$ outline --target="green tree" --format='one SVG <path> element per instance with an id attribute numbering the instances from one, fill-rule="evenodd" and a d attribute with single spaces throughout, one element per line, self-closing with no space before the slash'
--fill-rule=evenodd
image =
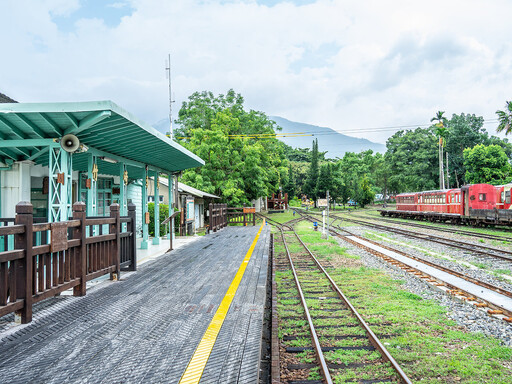
<path id="1" fill-rule="evenodd" d="M 362 179 L 360 181 L 359 195 L 357 201 L 360 206 L 363 207 L 373 202 L 375 197 L 375 193 L 373 192 L 367 175 L 364 175 Z"/>
<path id="2" fill-rule="evenodd" d="M 311 162 L 306 181 L 304 187 L 304 193 L 309 197 L 307 198 L 313 199 L 316 208 L 316 201 L 318 198 L 318 190 L 319 168 L 318 143 L 318 139 L 313 141 L 312 148 Z"/>
<path id="3" fill-rule="evenodd" d="M 388 179 L 388 183 L 390 192 L 398 193 L 410 191 L 432 190 L 437 189 L 439 173 L 437 154 L 437 139 L 432 126 L 428 128 L 418 128 L 414 130 L 396 132 L 393 136 L 388 139 L 386 144 L 387 151 L 384 157 L 389 169 L 392 171 Z"/>
<path id="4" fill-rule="evenodd" d="M 503 148 L 497 145 L 484 146 L 480 144 L 472 148 L 468 148 L 464 150 L 464 164 L 467 170 L 466 175 L 466 179 L 468 183 L 478 183 L 503 184 L 509 182 L 512 178 L 512 167 L 506 154 Z"/>
<path id="5" fill-rule="evenodd" d="M 285 192 L 288 193 L 289 199 L 291 199 L 297 196 L 297 185 L 295 177 L 295 174 L 291 163 L 289 163 L 288 168 L 288 179 L 284 189 Z"/>
<path id="6" fill-rule="evenodd" d="M 445 150 L 449 155 L 449 171 L 448 175 L 451 181 L 451 187 L 458 187 L 467 183 L 465 178 L 466 170 L 464 166 L 464 160 L 463 153 L 465 148 L 472 148 L 478 144 L 489 145 L 499 145 L 504 149 L 508 157 L 512 159 L 512 144 L 506 139 L 502 139 L 495 136 L 489 136 L 488 132 L 484 129 L 484 121 L 483 117 L 472 114 L 462 114 L 458 115 L 454 113 L 448 123 L 449 129 L 446 141 L 446 146 Z"/>
<path id="7" fill-rule="evenodd" d="M 495 112 L 498 116 L 499 125 L 495 131 L 500 132 L 504 131 L 506 135 L 510 134 L 512 131 L 512 101 L 507 101 L 505 106 L 507 110 L 503 111 L 499 110 Z"/>
<path id="8" fill-rule="evenodd" d="M 464 166 L 464 159 L 463 155 L 464 149 L 473 147 L 478 144 L 488 144 L 488 135 L 483 127 L 484 121 L 483 117 L 478 117 L 474 115 L 461 113 L 460 115 L 454 114 L 448 123 L 449 129 L 446 142 L 446 151 L 449 155 L 449 171 L 448 176 L 452 182 L 450 183 L 452 187 L 465 185 L 465 178 L 466 170 Z"/>
<path id="9" fill-rule="evenodd" d="M 185 171 L 182 178 L 183 182 L 202 190 L 222 197 L 222 201 L 232 205 L 250 204 L 250 200 L 279 191 L 279 187 L 286 184 L 288 177 L 288 169 L 281 142 L 274 138 L 259 139 L 253 136 L 259 134 L 273 135 L 277 126 L 262 112 L 243 110 L 243 97 L 231 90 L 225 95 L 220 95 L 216 99 L 210 92 L 194 93 L 183 105 L 179 115 L 180 129 L 185 138 L 180 140 L 185 147 L 195 153 L 205 161 L 205 166 Z"/>
<path id="10" fill-rule="evenodd" d="M 320 198 L 326 197 L 327 191 L 332 191 L 332 163 L 323 163 L 320 167 L 320 172 L 318 182 L 318 194 Z"/>
<path id="11" fill-rule="evenodd" d="M 166 204 L 159 204 L 159 224 L 160 222 L 159 231 L 160 237 L 166 234 L 168 230 L 166 225 L 161 224 L 164 220 L 168 218 L 169 206 Z M 155 236 L 155 231 L 154 208 L 154 202 L 150 202 L 152 203 L 148 203 L 148 210 L 150 217 L 150 221 L 148 225 L 148 232 L 150 236 Z"/>

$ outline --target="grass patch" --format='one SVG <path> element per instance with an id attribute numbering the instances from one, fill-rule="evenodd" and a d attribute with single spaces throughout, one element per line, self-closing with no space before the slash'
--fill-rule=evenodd
<path id="1" fill-rule="evenodd" d="M 403 281 L 394 280 L 383 271 L 359 265 L 351 264 L 330 269 L 329 273 L 378 335 L 392 335 L 381 340 L 413 382 L 428 383 L 512 383 L 512 349 L 503 345 L 497 340 L 491 337 L 464 331 L 447 317 L 446 309 L 433 301 L 427 300 L 402 288 Z M 322 239 L 321 232 L 313 232 L 311 222 L 300 222 L 295 227 L 303 240 L 314 254 L 322 261 L 335 258 L 344 259 L 351 258 L 345 248 L 338 246 L 335 239 Z M 331 315 L 343 317 L 318 319 L 315 325 L 334 325 L 338 328 L 318 329 L 323 339 L 344 332 L 357 332 L 358 328 L 347 327 L 357 322 L 343 311 L 333 311 Z M 378 364 L 371 368 L 346 369 L 335 372 L 334 381 L 340 383 L 352 379 L 372 379 L 385 377 L 390 372 L 387 364 Z M 357 350 L 338 350 L 326 354 L 327 362 L 345 364 L 379 360 L 380 356 L 377 352 Z M 306 321 L 302 319 L 282 319 L 280 334 L 295 334 L 307 331 Z M 320 314 L 319 308 L 334 308 L 334 299 L 329 298 L 320 302 L 308 301 L 312 311 Z M 338 345 L 359 345 L 360 339 L 332 343 Z M 301 358 L 302 363 L 311 362 L 312 354 L 304 353 Z M 289 282 L 291 275 L 282 272 L 279 277 Z M 310 279 L 306 278 L 305 284 L 313 284 L 315 273 L 311 273 Z M 499 270 L 495 273 L 510 274 L 509 270 Z M 295 308 L 296 301 L 290 300 L 287 304 Z M 482 263 L 478 268 L 488 268 Z M 374 216 L 374 212 L 366 211 Z"/>

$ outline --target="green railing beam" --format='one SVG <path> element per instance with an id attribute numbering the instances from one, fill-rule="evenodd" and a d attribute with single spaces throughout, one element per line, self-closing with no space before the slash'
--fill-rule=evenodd
<path id="1" fill-rule="evenodd" d="M 16 139 L 12 140 L 0 140 L 0 148 L 23 147 L 39 147 L 48 146 L 54 143 L 54 139 Z"/>

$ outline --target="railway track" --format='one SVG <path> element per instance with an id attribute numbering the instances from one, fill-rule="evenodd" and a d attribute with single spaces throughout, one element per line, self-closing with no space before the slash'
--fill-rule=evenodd
<path id="1" fill-rule="evenodd" d="M 348 242 L 366 250 L 390 264 L 418 277 L 446 292 L 485 310 L 489 313 L 512 324 L 512 292 L 465 275 L 451 269 L 405 253 L 353 234 L 345 228 L 334 229 L 331 225 L 330 232 Z M 314 220 L 311 216 L 300 213 L 310 221 Z"/>
<path id="2" fill-rule="evenodd" d="M 422 240 L 434 242 L 446 246 L 463 250 L 469 252 L 475 253 L 481 256 L 493 258 L 512 263 L 512 251 L 503 250 L 481 245 L 474 244 L 429 234 L 423 234 L 413 231 L 392 227 L 358 219 L 336 216 L 332 216 L 333 218 L 369 227 L 383 231 L 399 234 L 404 236 Z M 303 211 L 301 214 L 305 214 Z"/>
<path id="3" fill-rule="evenodd" d="M 384 218 L 382 217 L 372 217 L 350 214 L 350 216 L 355 217 L 359 219 L 374 220 L 381 222 L 386 222 L 399 225 L 429 230 L 433 230 L 441 232 L 451 233 L 460 235 L 476 237 L 499 241 L 512 242 L 511 234 L 510 231 L 502 231 L 510 234 L 506 236 L 497 235 L 477 233 L 459 228 L 449 228 L 437 227 L 416 223 L 407 222 Z M 339 215 L 335 217 L 341 218 Z"/>
<path id="4" fill-rule="evenodd" d="M 324 267 L 303 242 L 293 228 L 293 224 L 302 218 L 298 218 L 290 222 L 282 224 L 270 219 L 280 231 L 284 253 L 275 254 L 275 266 L 282 274 L 278 295 L 281 303 L 288 303 L 280 311 L 282 320 L 307 319 L 306 325 L 293 330 L 294 334 L 283 334 L 284 343 L 299 345 L 281 348 L 281 362 L 287 366 L 281 368 L 284 377 L 280 378 L 282 382 L 295 383 L 333 383 L 333 377 L 350 375 L 350 370 L 357 370 L 357 378 L 362 377 L 361 370 L 365 371 L 369 379 L 365 382 L 380 383 L 395 382 L 412 383 L 405 374 L 374 333 L 332 279 Z M 293 364 L 293 354 L 306 353 L 314 351 L 316 364 Z M 333 353 L 350 354 L 357 350 L 357 362 L 346 364 L 336 364 L 336 359 L 328 355 Z M 307 373 L 317 365 L 320 376 L 313 380 Z M 306 338 L 310 339 L 310 343 L 303 345 Z M 377 357 L 374 351 L 378 351 Z"/>

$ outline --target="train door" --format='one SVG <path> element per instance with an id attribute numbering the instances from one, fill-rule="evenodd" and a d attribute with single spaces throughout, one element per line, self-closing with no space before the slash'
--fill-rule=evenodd
<path id="1" fill-rule="evenodd" d="M 461 197 L 462 211 L 464 216 L 469 216 L 469 188 L 465 187 L 467 188 L 462 187 L 464 188 L 461 188 L 462 199 Z"/>

